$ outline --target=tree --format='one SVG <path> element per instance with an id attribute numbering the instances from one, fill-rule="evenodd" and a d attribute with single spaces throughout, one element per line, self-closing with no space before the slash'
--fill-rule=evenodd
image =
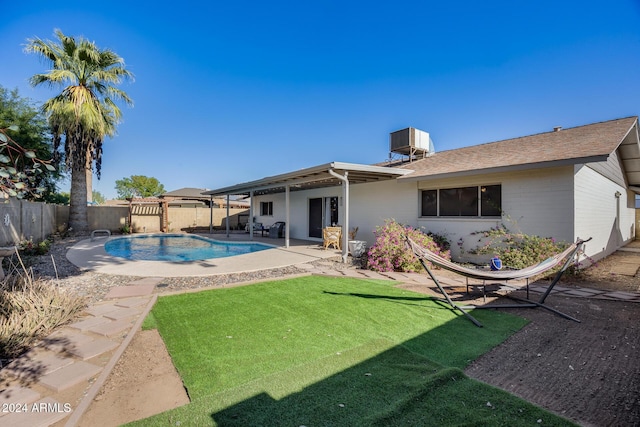
<path id="1" fill-rule="evenodd" d="M 49 162 L 38 159 L 33 151 L 26 149 L 13 140 L 9 135 L 10 132 L 18 132 L 18 127 L 13 125 L 7 128 L 0 128 L 0 197 L 6 199 L 11 197 L 31 199 L 39 197 L 44 191 L 44 187 L 38 187 L 37 183 L 42 180 L 42 176 L 46 174 L 45 169 L 49 171 L 54 171 L 55 169 Z"/>
<path id="2" fill-rule="evenodd" d="M 155 197 L 159 196 L 165 192 L 164 186 L 156 179 L 157 178 L 138 175 L 132 175 L 131 177 L 118 180 L 117 179 L 115 188 L 117 191 L 119 200 L 133 197 Z"/>
<path id="3" fill-rule="evenodd" d="M 92 200 L 97 204 L 104 204 L 106 199 L 105 198 L 99 191 L 95 190 L 93 190 L 92 193 Z"/>
<path id="4" fill-rule="evenodd" d="M 43 40 L 38 38 L 28 39 L 26 52 L 39 54 L 51 67 L 49 72 L 32 76 L 30 82 L 34 87 L 44 83 L 52 86 L 63 87 L 61 93 L 45 102 L 43 108 L 53 133 L 54 149 L 64 144 L 65 164 L 71 173 L 70 204 L 70 215 L 69 226 L 79 233 L 88 230 L 87 201 L 91 190 L 88 185 L 94 167 L 99 180 L 101 167 L 102 144 L 105 137 L 113 137 L 122 114 L 115 101 L 120 101 L 131 106 L 132 102 L 125 92 L 114 86 L 124 80 L 133 79 L 133 75 L 125 67 L 123 59 L 111 50 L 98 48 L 95 43 L 82 38 L 76 38 L 64 35 L 59 29 L 54 31 L 59 41 Z"/>
<path id="5" fill-rule="evenodd" d="M 48 202 L 51 203 L 63 205 L 68 205 L 70 200 L 70 194 L 67 192 L 61 192 L 53 194 L 52 194 L 49 198 Z"/>
<path id="6" fill-rule="evenodd" d="M 37 105 L 31 100 L 20 96 L 17 89 L 10 91 L 0 85 L 0 127 L 4 136 L 0 136 L 0 151 L 3 155 L 2 159 L 2 179 L 8 179 L 11 171 L 28 174 L 31 179 L 22 182 L 33 191 L 21 191 L 20 196 L 29 200 L 36 198 L 47 201 L 49 196 L 56 192 L 56 182 L 60 176 L 56 169 L 59 158 L 53 151 L 47 121 Z M 32 161 L 35 159 L 52 159 L 46 162 Z M 4 187 L 11 186 L 5 180 Z M 14 195 L 11 191 L 5 194 Z M 45 163 L 48 167 L 42 168 Z M 13 185 L 13 191 L 17 190 Z M 18 155 L 19 151 L 23 155 Z M 17 179 L 15 175 L 12 179 Z"/>

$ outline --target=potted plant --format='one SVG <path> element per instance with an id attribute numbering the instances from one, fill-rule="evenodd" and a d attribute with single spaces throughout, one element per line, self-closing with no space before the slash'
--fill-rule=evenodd
<path id="1" fill-rule="evenodd" d="M 366 241 L 356 240 L 356 238 L 358 231 L 358 227 L 354 227 L 348 232 L 349 238 L 348 245 L 349 251 L 353 257 L 358 258 L 364 254 L 366 250 Z"/>

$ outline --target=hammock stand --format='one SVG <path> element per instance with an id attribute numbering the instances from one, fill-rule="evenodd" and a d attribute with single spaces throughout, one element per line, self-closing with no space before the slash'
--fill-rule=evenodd
<path id="1" fill-rule="evenodd" d="M 546 299 L 571 263 L 574 257 L 585 243 L 592 239 L 583 240 L 579 239 L 562 252 L 535 265 L 518 270 L 483 271 L 465 267 L 454 263 L 418 245 L 406 236 L 407 243 L 444 297 L 435 299 L 447 303 L 454 311 L 459 310 L 477 326 L 484 326 L 466 311 L 466 309 L 507 308 L 534 308 L 541 307 L 567 319 L 579 322 L 579 320 L 544 304 Z M 538 275 L 562 264 L 561 268 L 538 301 L 529 299 L 527 282 L 527 299 L 508 295 L 506 296 L 521 303 L 514 304 L 491 304 L 479 306 L 459 306 L 453 302 L 429 267 L 427 261 L 440 267 L 468 278 L 483 280 L 499 280 L 503 281 L 525 279 Z"/>

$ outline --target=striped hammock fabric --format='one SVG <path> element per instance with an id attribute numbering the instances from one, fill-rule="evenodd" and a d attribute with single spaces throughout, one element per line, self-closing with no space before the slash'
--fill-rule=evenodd
<path id="1" fill-rule="evenodd" d="M 414 254 L 420 259 L 426 260 L 440 267 L 466 277 L 481 280 L 516 280 L 529 278 L 541 274 L 558 266 L 569 256 L 573 256 L 577 251 L 584 241 L 579 240 L 571 245 L 562 252 L 535 265 L 518 270 L 503 270 L 495 271 L 481 270 L 465 267 L 450 261 L 440 256 L 417 244 L 407 236 L 407 242 Z M 565 263 L 564 268 L 568 267 L 569 263 Z"/>

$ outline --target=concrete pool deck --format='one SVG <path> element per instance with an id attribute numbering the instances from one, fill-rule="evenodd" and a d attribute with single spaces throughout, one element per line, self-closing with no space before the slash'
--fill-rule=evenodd
<path id="1" fill-rule="evenodd" d="M 199 234 L 200 236 L 223 242 L 246 242 L 261 243 L 273 246 L 273 248 L 258 252 L 228 257 L 186 262 L 148 261 L 136 261 L 110 256 L 103 247 L 109 238 L 103 237 L 82 240 L 68 250 L 67 259 L 81 269 L 107 274 L 147 277 L 172 277 L 203 276 L 247 272 L 286 267 L 338 256 L 341 252 L 331 249 L 327 250 L 323 249 L 321 242 L 316 242 L 297 240 L 290 240 L 290 248 L 284 248 L 284 239 L 276 239 L 257 237 L 250 241 L 247 233 L 235 233 L 228 236 L 224 234 Z"/>

